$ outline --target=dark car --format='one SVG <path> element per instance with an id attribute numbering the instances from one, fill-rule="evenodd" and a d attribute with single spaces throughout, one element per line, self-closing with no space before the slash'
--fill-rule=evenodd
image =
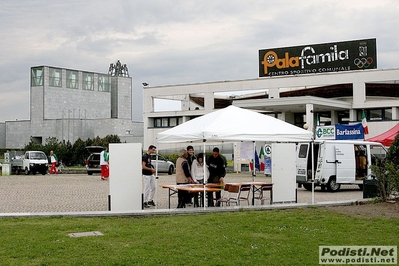
<path id="1" fill-rule="evenodd" d="M 103 152 L 103 147 L 99 146 L 87 146 L 86 149 L 91 153 L 88 157 L 86 161 L 86 165 L 87 173 L 88 175 L 92 175 L 94 173 L 101 173 L 100 158 L 100 154 L 102 150 Z"/>

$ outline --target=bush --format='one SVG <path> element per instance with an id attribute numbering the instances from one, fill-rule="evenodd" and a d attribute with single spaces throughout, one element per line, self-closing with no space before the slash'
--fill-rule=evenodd
<path id="1" fill-rule="evenodd" d="M 371 166 L 372 171 L 376 176 L 378 181 L 378 185 L 382 201 L 388 200 L 392 194 L 399 191 L 399 135 L 396 135 L 395 139 L 391 144 L 389 148 L 385 160 L 377 160 L 376 165 Z"/>
<path id="2" fill-rule="evenodd" d="M 176 163 L 178 156 L 178 152 L 176 152 L 171 154 L 165 155 L 161 155 L 163 156 L 167 159 L 175 164 L 176 164 Z"/>

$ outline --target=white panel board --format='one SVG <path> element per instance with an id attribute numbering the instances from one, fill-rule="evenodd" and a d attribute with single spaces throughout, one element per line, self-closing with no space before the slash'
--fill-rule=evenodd
<path id="1" fill-rule="evenodd" d="M 273 196 L 273 203 L 289 203 L 296 202 L 296 148 L 295 143 L 272 143 L 272 154 L 271 158 L 272 168 Z"/>
<path id="2" fill-rule="evenodd" d="M 111 211 L 134 211 L 142 209 L 142 171 L 141 167 L 142 149 L 142 143 L 118 143 L 116 144 L 110 144 L 109 147 L 110 175 L 109 179 L 110 185 L 110 193 Z"/>

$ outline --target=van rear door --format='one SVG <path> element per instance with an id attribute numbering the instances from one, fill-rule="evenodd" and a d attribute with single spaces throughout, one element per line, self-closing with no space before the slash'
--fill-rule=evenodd
<path id="1" fill-rule="evenodd" d="M 296 169 L 296 182 L 299 183 L 303 183 L 307 182 L 308 178 L 308 159 L 309 153 L 310 143 L 299 143 L 297 147 Z"/>
<path id="2" fill-rule="evenodd" d="M 336 183 L 353 183 L 355 180 L 355 168 L 356 170 L 355 161 L 355 153 L 353 144 L 335 144 L 336 168 Z"/>

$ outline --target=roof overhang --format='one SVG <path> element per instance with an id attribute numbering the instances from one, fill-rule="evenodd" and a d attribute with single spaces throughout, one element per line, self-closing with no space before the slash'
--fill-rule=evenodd
<path id="1" fill-rule="evenodd" d="M 233 105 L 240 107 L 249 109 L 265 111 L 274 112 L 296 112 L 294 113 L 306 112 L 306 104 L 313 104 L 313 112 L 318 112 L 347 110 L 352 108 L 352 103 L 344 101 L 311 96 L 301 96 L 299 97 L 289 97 L 279 98 L 265 99 L 243 100 L 233 101 Z"/>

